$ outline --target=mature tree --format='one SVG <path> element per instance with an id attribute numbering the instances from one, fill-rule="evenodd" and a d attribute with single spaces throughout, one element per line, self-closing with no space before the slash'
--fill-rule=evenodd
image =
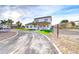
<path id="1" fill-rule="evenodd" d="M 22 23 L 19 21 L 16 22 L 17 28 L 21 28 L 22 27 Z"/>
<path id="2" fill-rule="evenodd" d="M 12 19 L 8 19 L 7 21 L 7 25 L 11 28 L 12 26 L 13 21 L 14 22 Z"/>
<path id="3" fill-rule="evenodd" d="M 76 25 L 75 22 L 71 21 L 70 23 L 71 23 L 73 29 Z"/>
<path id="4" fill-rule="evenodd" d="M 60 25 L 60 28 L 66 28 L 69 21 L 67 20 L 62 20 L 60 23 L 61 27 Z"/>
<path id="5" fill-rule="evenodd" d="M 70 21 L 66 20 L 63 20 L 59 23 L 68 23 Z"/>
<path id="6" fill-rule="evenodd" d="M 75 22 L 71 21 L 70 24 L 71 22 L 72 26 L 75 26 Z"/>

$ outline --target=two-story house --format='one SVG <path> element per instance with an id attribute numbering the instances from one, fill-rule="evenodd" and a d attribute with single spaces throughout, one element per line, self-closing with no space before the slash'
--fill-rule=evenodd
<path id="1" fill-rule="evenodd" d="M 52 18 L 51 16 L 47 16 L 43 17 L 35 18 L 33 22 L 31 23 L 26 24 L 25 27 L 25 28 L 29 29 L 40 30 L 50 30 L 51 26 Z"/>

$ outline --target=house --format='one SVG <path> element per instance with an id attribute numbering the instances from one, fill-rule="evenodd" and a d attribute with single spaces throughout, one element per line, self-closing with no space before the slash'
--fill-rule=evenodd
<path id="1" fill-rule="evenodd" d="M 50 16 L 46 16 L 44 17 L 34 18 L 34 21 L 31 23 L 29 23 L 25 25 L 25 28 L 29 29 L 40 30 L 50 30 L 51 28 L 52 17 Z"/>
<path id="2" fill-rule="evenodd" d="M 0 32 L 6 32 L 10 31 L 10 27 L 8 27 L 8 25 L 1 24 L 1 20 L 0 23 Z"/>
<path id="3" fill-rule="evenodd" d="M 79 30 L 79 20 L 75 21 L 76 28 L 78 28 Z"/>
<path id="4" fill-rule="evenodd" d="M 16 24 L 12 24 L 11 28 L 13 29 L 17 28 L 17 25 Z"/>

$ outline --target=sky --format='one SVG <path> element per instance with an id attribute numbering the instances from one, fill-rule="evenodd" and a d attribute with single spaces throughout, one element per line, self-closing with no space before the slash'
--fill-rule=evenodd
<path id="1" fill-rule="evenodd" d="M 65 20 L 66 19 L 70 21 L 74 21 L 79 20 L 79 5 L 0 5 L 0 20 L 8 19 L 9 18 L 13 20 L 14 22 L 14 23 L 18 21 L 20 21 L 24 24 L 31 23 L 29 22 L 33 22 L 34 18 L 46 16 L 52 16 L 52 25 L 54 25 L 60 23 L 61 20 Z"/>

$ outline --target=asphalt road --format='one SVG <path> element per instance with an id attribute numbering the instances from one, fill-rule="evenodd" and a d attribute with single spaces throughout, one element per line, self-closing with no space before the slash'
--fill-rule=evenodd
<path id="1" fill-rule="evenodd" d="M 68 35 L 79 35 L 79 31 L 78 30 L 76 31 L 72 31 L 68 29 L 59 29 L 59 34 Z M 57 33 L 57 29 L 55 28 L 54 27 L 54 32 Z"/>
<path id="2" fill-rule="evenodd" d="M 45 36 L 38 34 L 34 32 L 28 32 L 18 31 L 18 35 L 12 38 L 4 40 L 5 41 L 0 41 L 0 54 L 57 54 L 58 53 L 54 46 L 53 46 Z"/>
<path id="3" fill-rule="evenodd" d="M 62 29 L 64 30 L 60 30 L 59 33 L 61 34 L 72 35 L 79 35 L 79 31 L 70 31 L 67 29 Z"/>

